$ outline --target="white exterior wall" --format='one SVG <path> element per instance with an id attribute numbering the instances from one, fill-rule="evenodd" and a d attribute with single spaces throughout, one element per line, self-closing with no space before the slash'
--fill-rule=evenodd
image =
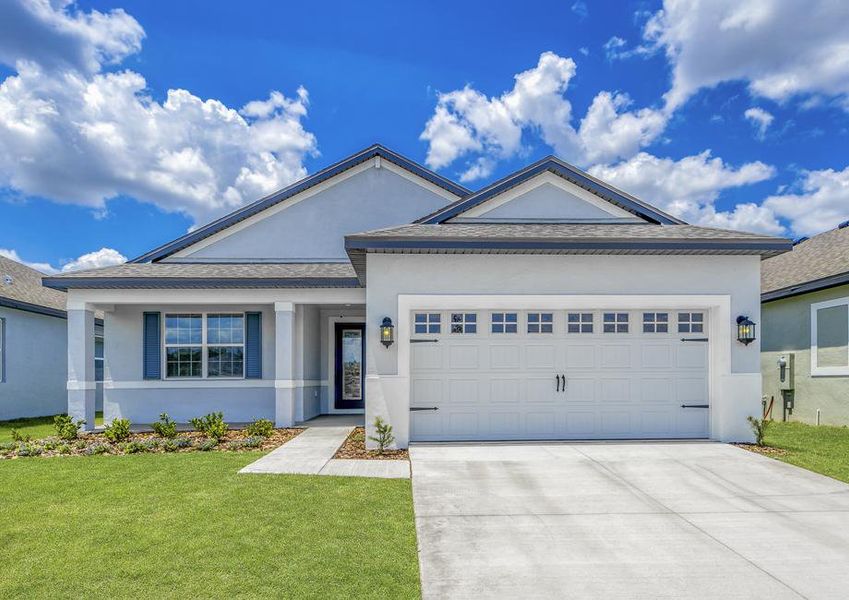
<path id="1" fill-rule="evenodd" d="M 409 311 L 418 307 L 497 308 L 501 298 L 508 308 L 549 308 L 593 302 L 595 308 L 677 308 L 696 307 L 710 310 L 711 438 L 727 441 L 751 440 L 751 434 L 745 416 L 760 414 L 761 386 L 758 340 L 747 347 L 736 342 L 736 316 L 743 314 L 760 323 L 760 258 L 755 256 L 566 256 L 537 255 L 430 255 L 368 254 L 367 325 L 373 332 L 367 336 L 368 378 L 367 382 L 366 423 L 370 428 L 376 416 L 381 415 L 393 425 L 398 447 L 405 447 L 409 440 Z M 386 315 L 396 324 L 396 343 L 386 350 L 373 331 Z"/>
<path id="2" fill-rule="evenodd" d="M 0 385 L 0 421 L 22 417 L 43 416 L 65 412 L 67 408 L 67 319 L 0 307 L 0 316 L 5 322 L 5 375 Z"/>

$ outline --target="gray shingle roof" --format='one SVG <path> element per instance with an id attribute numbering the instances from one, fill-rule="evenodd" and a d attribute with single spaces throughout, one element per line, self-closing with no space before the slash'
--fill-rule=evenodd
<path id="1" fill-rule="evenodd" d="M 167 263 L 130 263 L 90 270 L 73 272 L 46 278 L 44 284 L 58 289 L 77 288 L 222 288 L 311 287 L 359 287 L 350 263 Z"/>
<path id="2" fill-rule="evenodd" d="M 460 224 L 446 223 L 442 224 L 413 224 L 346 236 L 346 248 L 361 281 L 365 281 L 365 253 L 371 252 L 444 253 L 622 254 L 719 254 L 772 256 L 790 250 L 791 242 L 785 239 L 758 234 L 680 224 L 583 224 L 567 223 L 537 224 Z"/>
<path id="3" fill-rule="evenodd" d="M 45 288 L 42 284 L 43 273 L 7 258 L 0 256 L 0 305 L 29 310 L 60 316 L 64 316 L 67 296 L 63 293 L 52 289 Z M 11 283 L 6 283 L 6 276 L 11 277 Z"/>
<path id="4" fill-rule="evenodd" d="M 766 300 L 795 295 L 849 282 L 849 226 L 824 232 L 794 246 L 792 251 L 765 260 L 762 265 L 762 297 Z"/>

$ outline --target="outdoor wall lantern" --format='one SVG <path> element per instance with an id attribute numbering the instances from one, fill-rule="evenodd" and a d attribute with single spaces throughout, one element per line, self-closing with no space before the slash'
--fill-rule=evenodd
<path id="1" fill-rule="evenodd" d="M 737 317 L 736 321 L 737 325 L 737 340 L 746 346 L 756 339 L 755 332 L 756 325 L 747 317 L 742 315 Z"/>
<path id="2" fill-rule="evenodd" d="M 388 349 L 394 342 L 394 327 L 391 318 L 387 317 L 384 317 L 380 329 L 380 342 Z"/>

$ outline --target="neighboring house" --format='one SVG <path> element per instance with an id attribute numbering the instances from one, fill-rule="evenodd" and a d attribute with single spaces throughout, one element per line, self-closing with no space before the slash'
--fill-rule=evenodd
<path id="1" fill-rule="evenodd" d="M 66 294 L 42 286 L 43 273 L 4 257 L 0 257 L 0 420 L 47 415 L 65 412 L 67 408 L 67 324 L 65 308 Z M 102 359 L 102 324 L 98 324 L 98 353 Z"/>
<path id="2" fill-rule="evenodd" d="M 71 414 L 88 417 L 94 412 L 92 350 L 85 342 L 96 310 L 105 310 L 106 356 L 105 420 L 121 416 L 136 422 L 153 421 L 163 410 L 180 421 L 219 409 L 231 423 L 265 416 L 283 427 L 321 414 L 364 413 L 368 427 L 380 415 L 393 425 L 398 447 L 419 440 L 627 438 L 677 438 L 750 439 L 746 416 L 759 414 L 761 390 L 759 339 L 747 346 L 735 341 L 737 315 L 760 319 L 760 259 L 790 250 L 790 241 L 767 236 L 691 226 L 554 158 L 547 158 L 473 193 L 378 144 L 123 265 L 47 278 L 44 284 L 68 291 L 70 324 L 68 403 Z"/>
<path id="3" fill-rule="evenodd" d="M 775 399 L 774 417 L 781 419 L 784 397 L 795 405 L 787 418 L 816 424 L 818 410 L 822 424 L 849 425 L 849 220 L 836 229 L 797 242 L 791 252 L 765 260 L 762 267 L 762 365 L 764 394 Z M 778 357 L 793 355 L 793 376 L 782 389 L 779 379 Z"/>

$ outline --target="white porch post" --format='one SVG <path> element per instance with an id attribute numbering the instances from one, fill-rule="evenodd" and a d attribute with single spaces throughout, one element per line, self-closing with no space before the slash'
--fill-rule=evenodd
<path id="1" fill-rule="evenodd" d="M 275 302 L 274 306 L 275 312 L 275 421 L 277 427 L 289 427 L 295 424 L 295 376 L 295 305 L 290 302 Z"/>
<path id="2" fill-rule="evenodd" d="M 67 383 L 68 403 L 67 412 L 75 421 L 81 419 L 85 420 L 84 430 L 94 430 L 95 421 L 96 383 L 95 379 L 94 350 L 94 313 L 88 304 L 82 309 L 68 309 L 67 314 L 67 323 L 68 379 Z"/>

